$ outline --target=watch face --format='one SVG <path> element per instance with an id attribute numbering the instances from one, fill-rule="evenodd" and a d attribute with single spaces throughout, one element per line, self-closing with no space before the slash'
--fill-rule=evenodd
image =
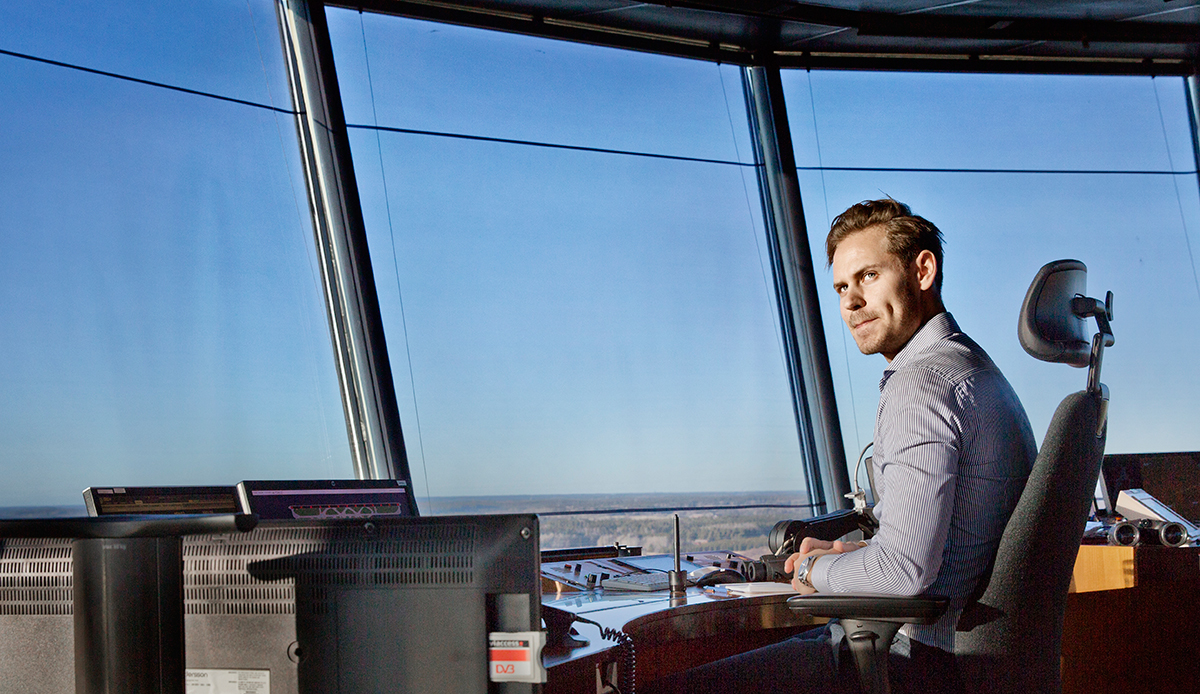
<path id="1" fill-rule="evenodd" d="M 816 557 L 814 556 L 810 556 L 805 558 L 797 568 L 795 575 L 798 581 L 803 585 L 810 587 L 813 587 L 809 580 L 809 572 L 810 574 L 812 564 Z"/>

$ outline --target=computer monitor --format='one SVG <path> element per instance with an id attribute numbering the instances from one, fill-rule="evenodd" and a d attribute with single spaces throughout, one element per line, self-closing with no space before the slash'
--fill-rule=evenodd
<path id="1" fill-rule="evenodd" d="M 489 634 L 540 631 L 540 577 L 538 519 L 532 515 L 484 515 L 325 521 L 262 521 L 257 529 L 240 536 L 189 538 L 184 547 L 185 622 L 188 676 L 259 677 L 274 692 L 309 694 L 454 691 L 468 694 L 537 692 L 540 684 L 492 681 L 489 657 L 509 649 L 489 650 Z M 528 665 L 540 665 L 538 648 L 532 647 Z"/>
<path id="2" fill-rule="evenodd" d="M 1115 501 L 1120 491 L 1130 489 L 1142 489 L 1194 524 L 1200 524 L 1200 452 L 1174 452 L 1164 453 L 1106 454 L 1102 466 L 1102 478 L 1105 503 L 1110 511 L 1115 508 Z"/>
<path id="3" fill-rule="evenodd" d="M 489 649 L 489 633 L 539 632 L 541 617 L 538 519 L 534 514 L 384 518 L 353 521 L 263 521 L 249 533 L 183 537 L 185 676 L 195 684 L 214 681 L 211 691 L 249 691 L 247 685 L 276 694 L 451 691 L 472 694 L 532 694 L 541 690 L 537 683 L 491 681 L 494 653 L 519 651 L 508 644 Z M 0 667 L 7 690 L 51 694 L 74 690 L 72 603 L 72 548 L 69 539 L 0 539 Z M 526 665 L 541 664 L 535 646 Z M 521 663 L 508 662 L 504 669 L 519 670 Z"/>
<path id="4" fill-rule="evenodd" d="M 362 519 L 374 517 L 404 517 L 418 515 L 415 501 L 409 492 L 409 486 L 406 480 L 385 479 L 381 480 L 293 480 L 241 481 L 236 488 L 243 508 L 265 520 L 317 520 Z"/>
<path id="5" fill-rule="evenodd" d="M 231 486 L 173 486 L 151 487 L 88 487 L 83 492 L 85 507 L 91 517 L 118 515 L 166 515 L 243 513 L 243 509 L 239 501 L 236 488 Z"/>

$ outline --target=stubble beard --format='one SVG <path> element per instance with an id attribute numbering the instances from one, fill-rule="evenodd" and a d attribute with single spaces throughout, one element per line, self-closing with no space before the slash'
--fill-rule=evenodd
<path id="1" fill-rule="evenodd" d="M 874 330 L 862 336 L 850 327 L 850 332 L 862 354 L 866 355 L 886 353 L 897 354 L 915 334 L 916 330 L 906 331 L 903 319 L 909 315 L 917 315 L 919 311 L 919 291 L 907 283 L 902 286 L 902 299 L 900 304 L 905 310 L 902 314 L 892 313 L 887 315 L 895 321 L 883 326 L 884 317 L 872 312 L 852 313 L 846 322 L 848 326 L 861 324 L 865 320 L 875 319 L 875 325 L 871 326 Z"/>

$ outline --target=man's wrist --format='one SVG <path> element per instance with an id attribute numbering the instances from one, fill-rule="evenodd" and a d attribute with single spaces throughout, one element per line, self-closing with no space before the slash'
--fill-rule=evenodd
<path id="1" fill-rule="evenodd" d="M 803 560 L 796 570 L 796 576 L 797 582 L 809 588 L 813 588 L 810 577 L 816 561 L 820 555 L 810 555 Z"/>

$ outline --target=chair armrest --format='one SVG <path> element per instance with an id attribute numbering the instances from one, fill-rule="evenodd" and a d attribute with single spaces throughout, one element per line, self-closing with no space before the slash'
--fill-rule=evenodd
<path id="1" fill-rule="evenodd" d="M 820 617 L 922 624 L 933 624 L 944 614 L 950 602 L 948 598 L 937 596 L 921 596 L 913 597 L 868 593 L 849 593 L 827 594 L 818 593 L 790 598 L 787 603 L 794 612 Z"/>

